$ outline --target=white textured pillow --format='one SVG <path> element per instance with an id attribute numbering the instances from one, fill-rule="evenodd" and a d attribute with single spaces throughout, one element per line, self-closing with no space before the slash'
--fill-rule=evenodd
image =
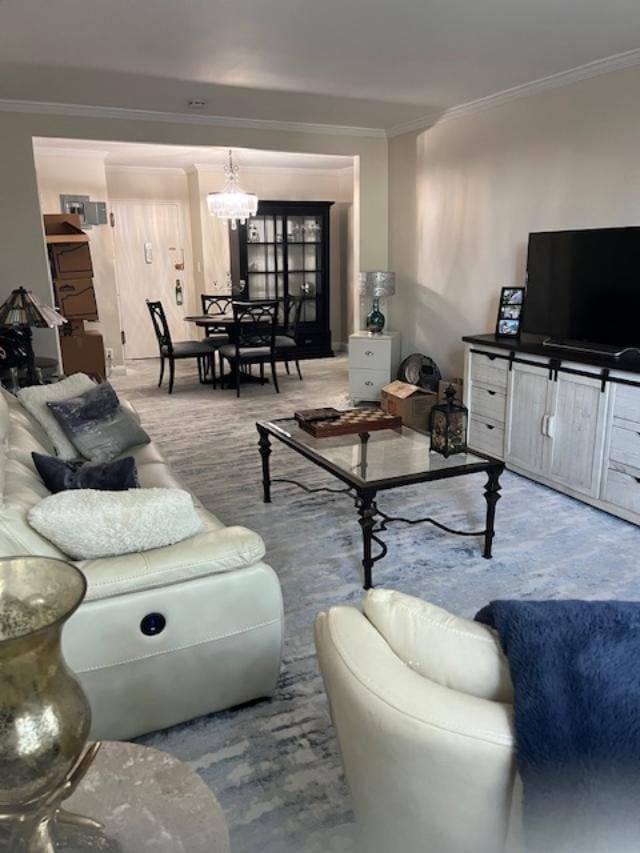
<path id="1" fill-rule="evenodd" d="M 73 559 L 80 560 L 114 556 L 166 546 L 183 540 L 201 531 L 203 526 L 188 492 L 178 489 L 152 488 L 114 492 L 86 489 L 63 491 L 45 498 L 29 510 L 28 521 L 35 529 Z"/>
<path id="2" fill-rule="evenodd" d="M 423 600 L 393 590 L 375 589 L 367 593 L 363 600 L 363 606 L 366 616 L 400 658 L 410 667 L 424 676 L 444 686 L 481 698 L 509 703 L 513 703 L 513 689 L 506 658 L 501 649 L 497 633 L 483 624 L 450 614 L 445 610 Z"/>
<path id="3" fill-rule="evenodd" d="M 17 395 L 19 401 L 44 429 L 55 448 L 57 455 L 61 458 L 67 460 L 78 458 L 79 454 L 48 407 L 46 403 L 60 401 L 77 396 L 95 387 L 93 380 L 84 373 L 76 373 L 58 382 L 47 385 L 30 386 L 20 390 Z"/>

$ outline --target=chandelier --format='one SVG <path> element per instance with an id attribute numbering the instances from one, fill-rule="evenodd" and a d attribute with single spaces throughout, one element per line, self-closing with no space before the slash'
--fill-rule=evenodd
<path id="1" fill-rule="evenodd" d="M 237 229 L 237 222 L 245 223 L 247 219 L 257 213 L 258 201 L 257 194 L 243 192 L 238 183 L 239 168 L 233 164 L 232 151 L 229 149 L 229 163 L 224 169 L 227 182 L 223 191 L 207 194 L 207 203 L 210 214 L 216 216 L 221 219 L 229 221 L 233 230 Z"/>

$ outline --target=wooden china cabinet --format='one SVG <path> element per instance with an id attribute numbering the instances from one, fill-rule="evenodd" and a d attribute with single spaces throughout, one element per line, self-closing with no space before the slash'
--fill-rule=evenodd
<path id="1" fill-rule="evenodd" d="M 330 264 L 329 231 L 331 202 L 312 202 L 260 201 L 257 214 L 235 229 L 229 229 L 232 285 L 234 295 L 238 298 L 251 300 L 278 299 L 285 305 L 289 297 L 302 297 L 303 301 L 298 337 L 301 358 L 314 358 L 334 355 L 331 349 L 329 272 Z"/>

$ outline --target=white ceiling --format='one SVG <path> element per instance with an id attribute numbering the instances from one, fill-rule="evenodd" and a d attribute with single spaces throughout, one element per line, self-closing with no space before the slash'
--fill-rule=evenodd
<path id="1" fill-rule="evenodd" d="M 54 156 L 76 153 L 102 157 L 107 166 L 116 167 L 169 168 L 189 169 L 197 164 L 222 170 L 228 159 L 228 148 L 197 146 L 181 146 L 117 142 L 98 140 L 82 140 L 58 138 L 35 138 L 34 147 L 37 154 Z M 234 160 L 241 170 L 262 169 L 279 169 L 291 171 L 339 171 L 352 167 L 353 161 L 350 156 L 322 155 L 237 148 L 233 148 Z"/>
<path id="2" fill-rule="evenodd" d="M 210 114 L 383 127 L 444 109 L 640 46 L 640 10 L 638 0 L 395 0 L 141 0 L 56 0 L 0 0 L 0 97 L 182 111 L 189 97 L 206 97 Z M 290 93 L 314 93 L 314 99 L 301 98 Z"/>

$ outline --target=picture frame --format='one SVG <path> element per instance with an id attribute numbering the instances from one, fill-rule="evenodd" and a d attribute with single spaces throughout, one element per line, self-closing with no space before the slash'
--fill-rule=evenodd
<path id="1" fill-rule="evenodd" d="M 496 337 L 518 338 L 520 336 L 525 298 L 525 287 L 502 287 L 500 297 L 496 327 Z"/>

